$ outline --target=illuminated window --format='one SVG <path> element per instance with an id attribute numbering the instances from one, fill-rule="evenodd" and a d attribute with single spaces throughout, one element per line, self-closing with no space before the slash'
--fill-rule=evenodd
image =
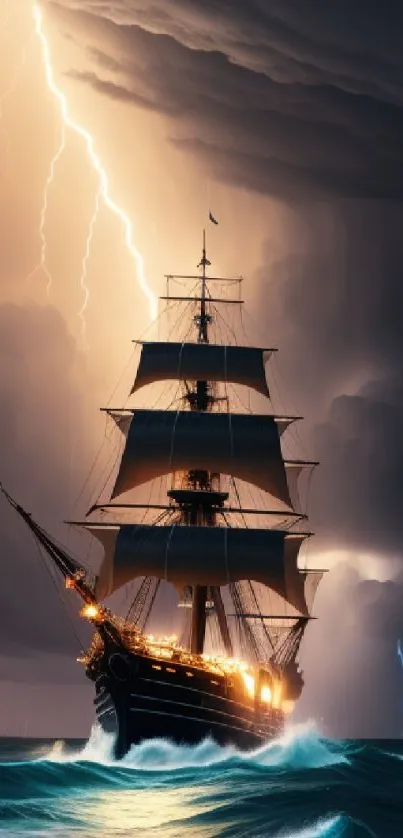
<path id="1" fill-rule="evenodd" d="M 186 671 L 186 673 L 185 673 L 187 677 L 194 677 L 194 674 L 192 672 Z"/>
<path id="2" fill-rule="evenodd" d="M 152 665 L 152 668 L 156 670 L 160 670 L 163 668 L 159 665 Z"/>
<path id="3" fill-rule="evenodd" d="M 171 667 L 166 667 L 166 671 L 172 673 L 176 673 L 176 669 L 175 669 Z"/>

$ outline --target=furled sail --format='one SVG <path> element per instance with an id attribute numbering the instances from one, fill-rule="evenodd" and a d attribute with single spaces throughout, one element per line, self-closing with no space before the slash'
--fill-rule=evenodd
<path id="1" fill-rule="evenodd" d="M 120 428 L 126 435 L 126 444 L 113 492 L 113 498 L 148 481 L 174 471 L 189 470 L 204 470 L 231 475 L 259 487 L 287 505 L 291 504 L 280 444 L 280 434 L 294 419 L 260 415 L 153 410 L 137 410 L 128 415 L 121 416 L 111 411 Z"/>
<path id="2" fill-rule="evenodd" d="M 245 385 L 268 397 L 269 392 L 265 374 L 265 363 L 268 359 L 272 350 L 256 348 L 195 343 L 143 342 L 140 360 L 136 378 L 130 393 L 135 392 L 147 384 L 165 380 L 195 380 L 218 381 Z"/>
<path id="3" fill-rule="evenodd" d="M 97 595 L 101 600 L 135 578 L 141 576 L 155 576 L 166 580 L 181 588 L 185 585 L 224 585 L 247 578 L 264 583 L 285 598 L 300 611 L 306 612 L 304 592 L 304 575 L 299 572 L 296 564 L 301 543 L 307 534 L 273 530 L 186 526 L 174 524 L 167 526 L 137 525 L 124 525 L 112 527 L 87 524 L 88 529 L 103 543 L 105 554 L 97 584 Z"/>

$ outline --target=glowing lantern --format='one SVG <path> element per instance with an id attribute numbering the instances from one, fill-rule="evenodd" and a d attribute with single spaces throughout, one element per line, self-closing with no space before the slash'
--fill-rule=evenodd
<path id="1" fill-rule="evenodd" d="M 80 612 L 80 616 L 81 616 L 91 621 L 99 618 L 101 614 L 101 610 L 99 606 L 95 603 L 88 603 L 83 606 Z"/>
<path id="2" fill-rule="evenodd" d="M 261 701 L 266 703 L 270 703 L 272 699 L 272 692 L 269 686 L 263 686 L 261 690 Z"/>
<path id="3" fill-rule="evenodd" d="M 255 681 L 254 677 L 250 674 L 244 671 L 241 671 L 242 677 L 246 690 L 249 696 L 253 698 L 255 694 Z"/>

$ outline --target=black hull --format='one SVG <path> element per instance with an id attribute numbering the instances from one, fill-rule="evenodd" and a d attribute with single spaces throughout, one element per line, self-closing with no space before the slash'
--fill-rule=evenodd
<path id="1" fill-rule="evenodd" d="M 115 648 L 107 650 L 97 664 L 87 674 L 95 683 L 96 695 L 94 700 L 98 722 L 105 731 L 114 734 L 116 757 L 122 757 L 135 744 L 147 739 L 166 738 L 180 744 L 196 744 L 209 737 L 221 745 L 231 744 L 242 750 L 252 750 L 283 731 L 284 713 L 265 705 L 256 707 L 253 699 L 244 695 L 239 682 L 229 676 L 222 677 L 198 667 L 141 655 Z"/>

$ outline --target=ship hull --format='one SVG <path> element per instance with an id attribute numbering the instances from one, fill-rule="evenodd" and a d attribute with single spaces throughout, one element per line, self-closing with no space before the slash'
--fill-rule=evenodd
<path id="1" fill-rule="evenodd" d="M 114 649 L 109 651 L 88 674 L 95 683 L 96 694 L 94 700 L 97 719 L 103 730 L 115 736 L 115 756 L 121 757 L 135 744 L 147 739 L 164 738 L 179 744 L 196 744 L 210 737 L 220 745 L 233 745 L 242 750 L 253 750 L 280 733 L 283 727 L 284 717 L 282 712 L 268 706 L 256 707 L 254 700 L 240 693 L 240 685 L 227 676 L 221 676 L 197 667 Z"/>

